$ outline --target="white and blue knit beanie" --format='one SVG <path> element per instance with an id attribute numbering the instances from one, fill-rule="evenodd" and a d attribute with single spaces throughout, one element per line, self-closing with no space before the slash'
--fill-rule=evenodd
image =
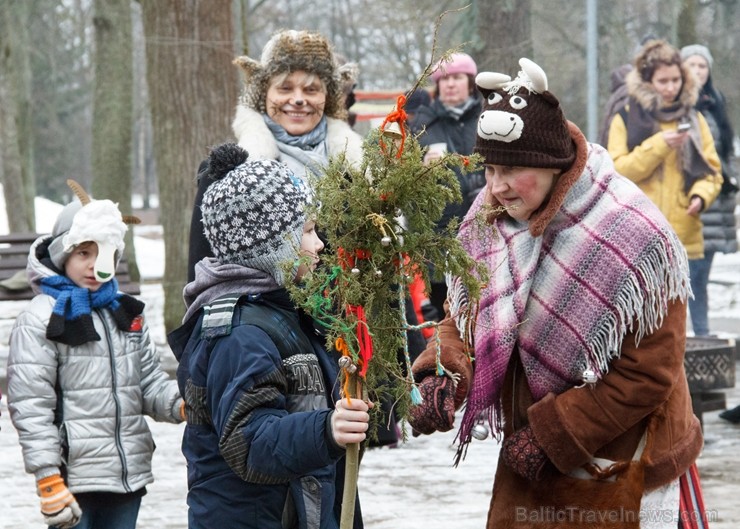
<path id="1" fill-rule="evenodd" d="M 236 264 L 264 271 L 269 274 L 281 285 L 286 282 L 283 271 L 285 262 L 295 262 L 298 258 L 306 215 L 304 210 L 308 200 L 308 192 L 304 183 L 283 164 L 273 160 L 248 160 L 246 152 L 234 143 L 219 146 L 212 151 L 209 161 L 211 177 L 218 179 L 209 186 L 204 194 L 201 207 L 204 233 L 216 258 L 223 264 Z"/>

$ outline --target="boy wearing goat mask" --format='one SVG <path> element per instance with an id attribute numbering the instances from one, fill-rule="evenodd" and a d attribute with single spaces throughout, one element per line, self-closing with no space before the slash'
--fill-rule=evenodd
<path id="1" fill-rule="evenodd" d="M 153 481 L 150 462 L 155 445 L 143 414 L 160 421 L 181 422 L 183 402 L 175 382 L 162 370 L 143 315 L 144 303 L 119 291 L 114 271 L 123 251 L 127 220 L 110 200 L 92 200 L 75 181 L 67 181 L 81 201 L 67 205 L 59 215 L 51 235 L 43 235 L 34 242 L 29 253 L 27 272 L 36 296 L 17 319 L 11 333 L 8 369 L 8 402 L 12 420 L 19 433 L 26 471 L 35 475 L 45 524 L 55 527 L 134 529 L 145 486 Z"/>

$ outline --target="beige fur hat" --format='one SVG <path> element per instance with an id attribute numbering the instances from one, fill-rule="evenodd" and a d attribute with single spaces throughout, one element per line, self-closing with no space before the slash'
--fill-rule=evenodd
<path id="1" fill-rule="evenodd" d="M 242 103 L 249 107 L 262 113 L 266 112 L 265 101 L 269 82 L 275 75 L 300 70 L 317 75 L 326 87 L 327 93 L 326 104 L 324 112 L 327 116 L 342 119 L 346 117 L 346 109 L 344 105 L 344 87 L 354 82 L 357 75 L 357 64 L 347 63 L 340 65 L 329 41 L 322 35 L 315 32 L 291 30 L 284 30 L 275 34 L 268 42 L 263 49 L 260 61 L 244 56 L 237 57 L 233 62 L 242 69 L 245 75 L 245 90 Z"/>

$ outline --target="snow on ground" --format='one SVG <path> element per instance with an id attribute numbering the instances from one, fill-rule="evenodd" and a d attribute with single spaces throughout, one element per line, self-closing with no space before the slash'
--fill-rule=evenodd
<path id="1" fill-rule="evenodd" d="M 365 452 L 360 471 L 359 482 L 365 525 L 369 529 L 388 529 L 402 527 L 409 529 L 480 529 L 484 526 L 499 446 L 492 440 L 472 443 L 466 459 L 456 468 L 452 466 L 454 431 L 411 439 L 396 449 L 372 449 Z M 732 529 L 740 527 L 740 485 L 737 478 L 740 467 L 740 427 L 718 419 L 718 411 L 704 414 L 705 447 L 698 463 L 703 479 L 707 509 L 713 512 L 712 529 Z M 155 481 L 144 498 L 138 526 L 143 529 L 184 529 L 187 525 L 185 466 L 179 447 L 183 426 L 150 422 L 158 447 L 154 457 Z M 17 435 L 9 420 L 4 398 L 0 406 L 0 443 L 4 454 L 0 474 L 0 529 L 25 529 L 29 527 L 42 527 L 32 478 L 24 473 Z M 164 363 L 171 368 L 174 361 L 166 346 L 162 316 L 162 290 L 157 280 L 162 278 L 164 270 L 164 249 L 161 226 L 140 225 L 134 227 L 137 261 L 143 277 L 142 292 L 154 341 L 160 349 Z M 716 255 L 711 275 L 710 298 L 710 317 L 713 322 L 722 322 L 721 336 L 740 336 L 740 254 Z M 47 201 L 37 207 L 39 232 L 49 232 L 61 206 Z M 0 320 L 8 330 L 14 316 L 25 304 L 18 302 L 0 303 Z M 0 337 L 0 380 L 4 377 L 7 354 L 7 335 Z M 740 387 L 727 391 L 728 406 L 740 405 Z M 7 232 L 7 225 L 0 214 L 0 233 Z M 0 326 L 0 335 L 7 333 Z"/>

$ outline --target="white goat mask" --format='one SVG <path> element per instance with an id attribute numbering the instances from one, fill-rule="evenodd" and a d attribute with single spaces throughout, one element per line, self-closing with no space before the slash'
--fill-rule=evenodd
<path id="1" fill-rule="evenodd" d="M 74 216 L 70 230 L 62 237 L 63 251 L 68 254 L 74 247 L 85 242 L 96 242 L 98 253 L 94 267 L 95 279 L 102 283 L 108 282 L 114 278 L 117 264 L 116 253 L 120 259 L 125 248 L 124 238 L 128 228 L 126 223 L 139 223 L 139 218 L 128 216 L 124 217 L 121 213 L 117 204 L 108 199 L 98 200 L 92 199 L 75 180 L 67 180 L 68 184 L 80 200 L 82 207 Z"/>

